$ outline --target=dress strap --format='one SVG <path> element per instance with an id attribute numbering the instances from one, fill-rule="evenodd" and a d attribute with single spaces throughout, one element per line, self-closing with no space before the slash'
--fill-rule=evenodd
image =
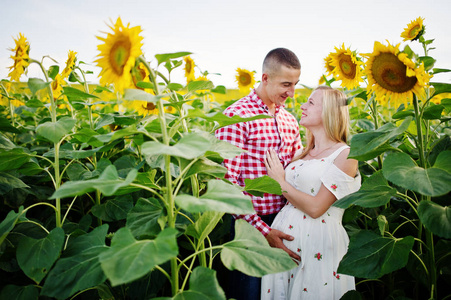
<path id="1" fill-rule="evenodd" d="M 334 161 L 339 154 L 345 149 L 350 148 L 348 145 L 344 145 L 342 146 L 336 150 L 330 155 L 329 155 L 328 159 L 331 159 L 329 160 Z"/>

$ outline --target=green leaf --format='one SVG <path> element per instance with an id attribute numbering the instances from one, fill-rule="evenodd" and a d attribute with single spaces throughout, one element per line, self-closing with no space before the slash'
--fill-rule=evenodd
<path id="1" fill-rule="evenodd" d="M 96 286 L 104 282 L 106 277 L 102 270 L 99 260 L 99 255 L 109 249 L 105 244 L 105 237 L 109 228 L 106 224 L 96 228 L 91 232 L 69 240 L 68 248 L 63 253 L 63 257 L 58 260 L 46 279 L 40 295 L 43 295 L 60 299 L 66 299 L 77 292 L 83 290 Z"/>
<path id="2" fill-rule="evenodd" d="M 30 156 L 26 153 L 20 148 L 16 148 L 8 151 L 0 151 L 0 171 L 7 171 L 19 168 L 24 164 L 30 160 Z"/>
<path id="3" fill-rule="evenodd" d="M 179 91 L 179 90 L 183 89 L 183 85 L 182 84 L 174 83 L 169 83 L 167 86 L 167 88 L 173 91 Z"/>
<path id="4" fill-rule="evenodd" d="M 128 228 L 121 228 L 114 235 L 110 249 L 101 254 L 99 258 L 101 263 L 102 268 L 113 286 L 131 282 L 143 276 L 151 271 L 154 267 L 163 263 L 178 255 L 178 248 L 176 239 L 177 231 L 172 228 L 168 228 L 163 231 L 153 240 L 135 240 L 133 236 Z"/>
<path id="5" fill-rule="evenodd" d="M 351 236 L 348 251 L 341 261 L 337 271 L 340 273 L 362 278 L 375 279 L 379 278 L 384 275 L 404 267 L 407 263 L 410 251 L 414 243 L 414 238 L 410 236 L 404 238 L 398 239 L 382 237 L 371 231 L 362 230 Z"/>
<path id="6" fill-rule="evenodd" d="M 47 73 L 48 73 L 48 76 L 54 80 L 56 76 L 59 72 L 59 66 L 57 65 L 54 65 L 50 66 Z"/>
<path id="7" fill-rule="evenodd" d="M 14 176 L 7 173 L 1 172 L 0 173 L 0 195 L 3 195 L 14 189 L 24 188 L 28 188 L 29 186 L 27 185 L 21 180 Z"/>
<path id="8" fill-rule="evenodd" d="M 431 201 L 426 201 L 424 200 L 419 203 L 418 208 L 418 213 L 420 220 L 426 228 L 436 235 L 447 239 L 451 239 L 451 209 L 449 206 L 445 206 L 445 207 Z"/>
<path id="9" fill-rule="evenodd" d="M 91 94 L 85 92 L 79 89 L 68 86 L 64 86 L 63 89 L 65 95 L 71 100 L 87 100 L 91 98 L 100 99 L 98 96 Z"/>
<path id="10" fill-rule="evenodd" d="M 214 177 L 219 178 L 224 178 L 224 177 L 227 172 L 227 168 L 226 168 L 221 165 L 206 158 L 202 158 L 198 160 L 197 160 L 190 168 L 186 174 L 186 177 L 188 177 L 195 174 L 208 174 Z"/>
<path id="11" fill-rule="evenodd" d="M 196 292 L 203 296 L 207 299 L 226 300 L 225 294 L 218 281 L 216 277 L 216 271 L 205 267 L 198 266 L 194 270 L 189 279 L 189 291 Z"/>
<path id="12" fill-rule="evenodd" d="M 221 253 L 221 259 L 224 265 L 230 270 L 238 270 L 250 276 L 259 277 L 267 274 L 280 272 L 289 270 L 297 266 L 286 252 L 281 249 L 270 247 L 263 235 L 256 229 L 245 221 L 237 218 L 235 225 L 235 236 L 234 240 L 223 244 L 224 248 Z"/>
<path id="13" fill-rule="evenodd" d="M 451 151 L 449 150 L 445 150 L 447 151 L 441 151 L 437 157 L 433 166 L 434 168 L 438 168 L 446 171 L 449 173 L 451 173 Z"/>
<path id="14" fill-rule="evenodd" d="M 193 213 L 196 212 L 213 211 L 237 214 L 250 214 L 255 213 L 250 197 L 243 194 L 241 190 L 235 186 L 219 180 L 210 180 L 207 184 L 207 192 L 203 194 L 200 198 L 195 197 L 187 194 L 183 195 L 179 194 L 175 199 L 176 204 L 185 210 Z"/>
<path id="15" fill-rule="evenodd" d="M 71 131 L 75 124 L 76 120 L 69 117 L 64 117 L 55 122 L 47 122 L 39 125 L 36 129 L 37 134 L 42 136 L 50 141 L 54 143 L 59 143 L 60 139 Z"/>
<path id="16" fill-rule="evenodd" d="M 114 165 L 109 165 L 102 173 L 98 179 L 94 179 L 82 181 L 69 181 L 60 186 L 60 188 L 54 192 L 50 199 L 62 198 L 75 196 L 82 195 L 86 193 L 91 192 L 95 190 L 99 190 L 103 194 L 107 196 L 113 195 L 119 188 L 127 186 L 134 180 L 137 174 L 137 169 L 130 171 L 125 180 L 120 179 L 116 169 Z"/>
<path id="17" fill-rule="evenodd" d="M 451 70 L 449 69 L 433 68 L 433 73 L 435 74 L 447 72 L 451 72 Z"/>
<path id="18" fill-rule="evenodd" d="M 142 89 L 154 89 L 155 87 L 153 83 L 149 82 L 140 81 L 136 83 L 136 86 Z"/>
<path id="19" fill-rule="evenodd" d="M 451 173 L 439 168 L 433 167 L 426 169 L 417 166 L 415 162 L 410 157 L 410 156 L 404 153 L 391 153 L 385 158 L 382 170 L 385 178 L 390 181 L 399 186 L 422 194 L 428 196 L 441 196 L 451 191 Z"/>
<path id="20" fill-rule="evenodd" d="M 272 116 L 264 115 L 259 115 L 247 118 L 243 118 L 236 115 L 232 117 L 229 117 L 220 112 L 205 114 L 205 112 L 197 108 L 193 110 L 189 110 L 188 114 L 188 118 L 201 118 L 208 121 L 213 122 L 217 122 L 219 126 L 215 129 L 233 124 L 243 122 L 247 122 L 256 120 L 261 119 L 269 118 L 273 118 Z"/>
<path id="21" fill-rule="evenodd" d="M 142 146 L 142 153 L 148 158 L 164 154 L 169 154 L 172 156 L 176 156 L 181 157 L 187 159 L 193 159 L 203 155 L 210 146 L 210 141 L 207 139 L 197 134 L 194 133 L 186 135 L 177 142 L 177 144 L 170 146 L 157 142 L 152 141 L 143 143 Z"/>
<path id="22" fill-rule="evenodd" d="M 0 245 L 1 245 L 7 236 L 14 227 L 17 221 L 21 215 L 23 210 L 23 206 L 21 206 L 18 213 L 17 213 L 12 210 L 8 213 L 6 217 L 0 224 Z"/>
<path id="23" fill-rule="evenodd" d="M 26 275 L 38 284 L 40 283 L 42 279 L 46 276 L 52 266 L 59 256 L 63 246 L 65 238 L 64 232 L 62 228 L 57 227 L 50 232 L 47 237 L 40 239 L 31 238 L 26 236 L 22 237 L 18 245 L 16 255 L 18 264 Z"/>
<path id="24" fill-rule="evenodd" d="M 280 184 L 275 180 L 268 176 L 264 176 L 254 179 L 245 179 L 245 191 L 255 196 L 263 197 L 264 193 L 274 194 L 277 195 L 282 195 L 282 190 Z"/>
<path id="25" fill-rule="evenodd" d="M 189 55 L 193 53 L 191 52 L 176 52 L 174 53 L 156 54 L 155 57 L 157 59 L 158 63 L 158 65 L 164 62 L 166 62 L 172 59 L 183 57 Z"/>
<path id="26" fill-rule="evenodd" d="M 135 206 L 131 209 L 127 215 L 126 227 L 127 226 L 135 237 L 148 236 L 156 236 L 165 227 L 160 225 L 160 219 L 164 222 L 166 217 L 163 217 L 163 208 L 156 198 L 139 198 Z"/>
<path id="27" fill-rule="evenodd" d="M 20 131 L 16 128 L 12 126 L 8 119 L 5 118 L 0 116 L 0 131 L 3 132 L 20 133 Z"/>
<path id="28" fill-rule="evenodd" d="M 127 217 L 127 213 L 133 208 L 133 199 L 131 195 L 124 195 L 122 196 L 118 196 L 112 199 L 110 199 L 99 205 L 95 205 L 92 209 L 93 215 L 98 218 L 108 222 L 116 221 L 124 219 Z"/>
<path id="29" fill-rule="evenodd" d="M 143 90 L 137 89 L 125 89 L 124 95 L 124 99 L 127 100 L 139 100 L 146 101 L 152 103 L 156 103 L 164 96 L 160 95 L 156 96 L 149 93 Z"/>
<path id="30" fill-rule="evenodd" d="M 224 214 L 223 212 L 217 212 L 210 211 L 203 213 L 200 217 L 194 224 L 190 224 L 187 228 L 185 234 L 197 238 L 201 242 L 210 234 L 222 218 Z"/>
<path id="31" fill-rule="evenodd" d="M 434 93 L 432 96 L 432 97 L 439 94 L 444 93 L 451 93 L 451 84 L 447 83 L 444 83 L 430 82 L 430 86 L 431 84 L 434 88 Z"/>
<path id="32" fill-rule="evenodd" d="M 349 158 L 354 158 L 358 160 L 367 160 L 375 157 L 391 148 L 387 143 L 392 139 L 396 137 L 401 134 L 407 130 L 413 118 L 407 117 L 398 128 L 393 123 L 388 123 L 376 130 L 357 134 L 352 137 L 351 142 L 351 148 Z"/>
<path id="33" fill-rule="evenodd" d="M 41 79 L 37 78 L 29 78 L 28 83 L 28 87 L 32 93 L 33 95 L 37 93 L 36 92 L 49 86 L 50 84 L 50 82 L 46 82 Z"/>
<path id="34" fill-rule="evenodd" d="M 10 285 L 6 285 L 1 291 L 0 295 L 0 299 L 19 300 L 38 300 L 39 296 L 39 289 L 37 286 L 31 285 L 24 286 Z"/>
<path id="35" fill-rule="evenodd" d="M 193 92 L 199 90 L 209 90 L 214 88 L 214 86 L 212 82 L 208 80 L 206 81 L 200 80 L 202 81 L 192 81 L 187 84 L 188 92 Z"/>
<path id="36" fill-rule="evenodd" d="M 425 109 L 423 113 L 423 118 L 427 120 L 431 120 L 440 119 L 443 111 L 445 108 L 444 106 L 440 105 L 434 105 Z"/>
<path id="37" fill-rule="evenodd" d="M 210 91 L 212 92 L 222 94 L 224 94 L 224 96 L 227 92 L 226 87 L 221 85 L 220 86 L 216 86 L 215 88 Z"/>
<path id="38" fill-rule="evenodd" d="M 424 67 L 426 71 L 432 69 L 436 61 L 433 57 L 427 56 L 421 56 L 420 58 L 419 56 L 419 61 L 424 63 Z"/>

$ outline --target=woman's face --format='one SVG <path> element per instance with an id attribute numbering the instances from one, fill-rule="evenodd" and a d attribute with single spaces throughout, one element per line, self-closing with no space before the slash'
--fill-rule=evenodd
<path id="1" fill-rule="evenodd" d="M 323 123 L 322 120 L 323 92 L 320 90 L 315 90 L 310 96 L 306 103 L 301 104 L 302 113 L 300 123 L 300 125 L 304 126 L 308 128 L 318 126 L 322 126 Z"/>

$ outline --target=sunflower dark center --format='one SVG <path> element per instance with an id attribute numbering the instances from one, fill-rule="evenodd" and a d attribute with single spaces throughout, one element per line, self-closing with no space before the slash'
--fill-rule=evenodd
<path id="1" fill-rule="evenodd" d="M 156 107 L 156 105 L 154 103 L 148 102 L 147 103 L 145 106 L 143 104 L 143 108 L 146 110 L 150 111 L 155 109 Z"/>
<path id="2" fill-rule="evenodd" d="M 250 84 L 251 82 L 251 76 L 249 74 L 243 73 L 244 74 L 240 74 L 240 81 L 241 85 L 246 86 Z"/>
<path id="3" fill-rule="evenodd" d="M 130 40 L 128 38 L 122 37 L 117 40 L 112 47 L 111 50 L 109 57 L 110 64 L 116 74 L 121 75 L 122 75 L 124 71 L 124 67 L 126 64 L 130 56 L 131 44 Z"/>
<path id="4" fill-rule="evenodd" d="M 406 92 L 410 90 L 414 87 L 417 82 L 417 77 L 410 77 L 406 76 L 406 66 L 399 60 L 397 56 L 391 53 L 381 53 L 375 57 L 373 63 L 371 71 L 374 79 L 379 85 L 387 90 L 398 93 Z"/>
<path id="5" fill-rule="evenodd" d="M 344 76 L 345 77 L 349 79 L 354 79 L 356 75 L 356 64 L 354 63 L 349 55 L 341 54 L 339 57 L 339 64 L 341 71 Z"/>

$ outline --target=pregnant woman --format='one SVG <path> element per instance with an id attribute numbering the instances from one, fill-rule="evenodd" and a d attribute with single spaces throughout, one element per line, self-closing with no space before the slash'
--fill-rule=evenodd
<path id="1" fill-rule="evenodd" d="M 347 144 L 349 131 L 349 115 L 346 96 L 338 90 L 325 86 L 321 86 L 312 92 L 307 102 L 301 106 L 302 112 L 300 124 L 307 128 L 307 144 L 300 155 L 293 160 L 284 170 L 276 152 L 272 150 L 268 151 L 265 163 L 269 176 L 278 181 L 288 204 L 278 213 L 271 227 L 294 236 L 294 241 L 284 240 L 285 247 L 300 255 L 301 259 L 298 263 L 298 267 L 288 271 L 264 276 L 262 280 L 261 299 L 329 299 L 338 299 L 349 290 L 355 289 L 354 277 L 336 273 L 339 263 L 346 252 L 349 241 L 348 236 L 342 224 L 343 209 L 332 207 L 332 204 L 345 196 L 358 190 L 361 184 L 357 160 L 347 158 L 350 149 Z"/>

